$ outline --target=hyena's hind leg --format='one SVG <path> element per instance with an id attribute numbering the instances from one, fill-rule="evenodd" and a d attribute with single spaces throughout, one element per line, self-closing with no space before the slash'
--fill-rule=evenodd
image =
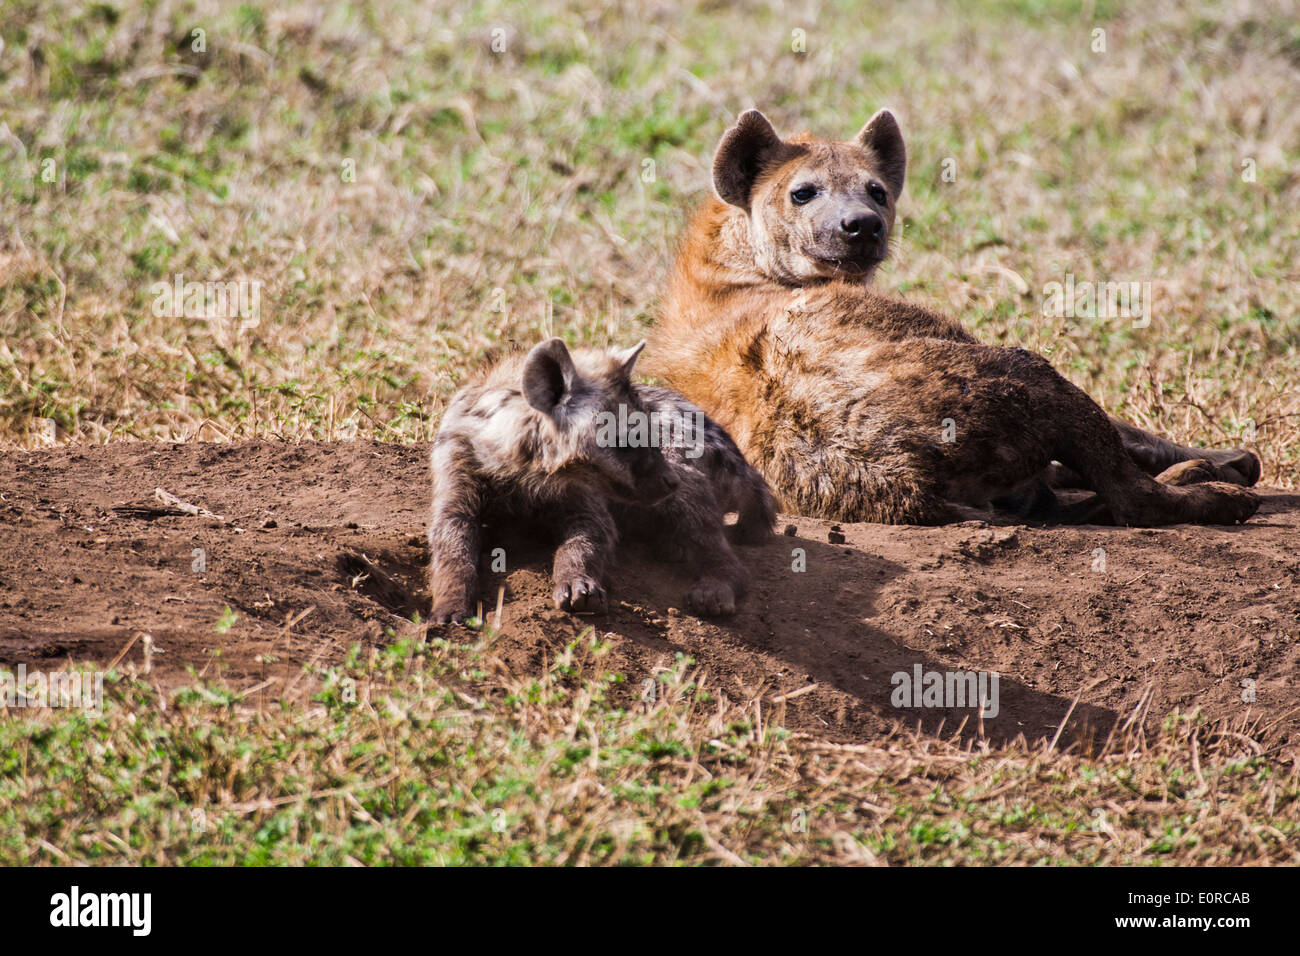
<path id="1" fill-rule="evenodd" d="M 1202 460 L 1207 464 L 1202 472 L 1208 481 L 1226 481 L 1230 484 L 1250 486 L 1260 479 L 1260 460 L 1255 453 L 1246 449 L 1193 449 L 1139 428 L 1111 415 L 1108 416 L 1129 456 L 1147 475 L 1159 475 L 1180 462 Z"/>
<path id="2" fill-rule="evenodd" d="M 1047 483 L 1040 481 L 994 502 L 995 507 L 1011 512 L 1028 521 L 1067 525 L 1087 524 L 1112 525 L 1118 523 L 1100 495 L 1091 492 L 1072 501 L 1063 501 Z M 1206 460 L 1186 460 L 1170 467 L 1153 479 L 1156 483 L 1173 486 L 1185 486 L 1217 482 L 1217 470 Z M 1080 484 L 1072 484 L 1064 487 L 1078 488 Z"/>
<path id="3" fill-rule="evenodd" d="M 1008 493 L 992 500 L 991 504 L 997 510 L 1009 513 L 1027 522 L 1063 525 L 1090 524 L 1111 525 L 1116 522 L 1099 496 L 1091 492 L 1072 501 L 1063 501 L 1053 486 L 1043 475 Z M 1079 483 L 1059 487 L 1080 488 Z"/>
<path id="4" fill-rule="evenodd" d="M 1186 466 L 1158 481 L 1144 472 L 1130 456 L 1111 420 L 1087 395 L 1059 375 L 1043 360 L 1039 370 L 1045 383 L 1045 413 L 1063 424 L 1054 458 L 1082 475 L 1089 487 L 1094 489 L 1117 525 L 1154 526 L 1179 523 L 1234 524 L 1245 520 L 1258 509 L 1260 496 L 1238 485 L 1219 481 L 1182 484 L 1179 479 L 1193 476 Z"/>
<path id="5" fill-rule="evenodd" d="M 1124 447 L 1131 459 L 1146 473 L 1155 476 L 1184 461 L 1201 460 L 1207 464 L 1201 473 L 1211 477 L 1205 479 L 1225 482 L 1249 487 L 1257 483 L 1261 475 L 1261 465 L 1257 455 L 1245 449 L 1215 449 L 1187 447 L 1146 431 L 1110 415 L 1109 420 L 1119 434 Z"/>
<path id="6" fill-rule="evenodd" d="M 760 489 L 744 497 L 737 509 L 738 518 L 736 523 L 726 528 L 726 534 L 733 544 L 749 546 L 762 544 L 771 538 L 776 517 L 776 507 L 775 502 L 764 481 Z"/>
<path id="7" fill-rule="evenodd" d="M 650 510 L 656 536 L 675 541 L 696 578 L 685 597 L 687 609 L 700 616 L 724 616 L 733 614 L 738 601 L 748 589 L 748 574 L 730 545 L 723 519 L 724 507 L 715 495 L 711 482 L 699 472 L 683 471 L 681 486 L 670 499 Z M 748 532 L 758 534 L 753 522 L 762 520 L 761 505 L 755 504 L 750 511 Z"/>
<path id="8" fill-rule="evenodd" d="M 433 504 L 428 536 L 430 551 L 430 578 L 432 595 L 430 621 L 436 624 L 463 623 L 469 615 L 478 590 L 478 567 L 483 489 L 475 458 L 468 443 L 452 438 L 440 438 L 435 441 L 431 454 L 433 481 Z"/>
<path id="9" fill-rule="evenodd" d="M 764 543 L 771 537 L 776 518 L 776 502 L 767 483 L 761 475 L 746 462 L 737 448 L 733 460 L 726 469 L 715 472 L 712 482 L 714 494 L 722 514 L 737 513 L 737 523 L 726 527 L 726 534 L 734 545 L 756 545 Z"/>
<path id="10" fill-rule="evenodd" d="M 1186 484 L 1208 481 L 1218 481 L 1248 487 L 1255 485 L 1261 477 L 1261 465 L 1257 455 L 1246 449 L 1220 449 L 1192 448 L 1178 444 L 1109 415 L 1109 420 L 1118 433 L 1127 454 L 1143 472 L 1167 483 Z M 1060 489 L 1088 487 L 1086 480 L 1074 470 L 1054 461 L 1043 474 L 1049 487 Z M 1180 478 L 1177 482 L 1167 480 L 1163 477 L 1183 462 L 1199 461 L 1203 467 L 1178 472 Z"/>

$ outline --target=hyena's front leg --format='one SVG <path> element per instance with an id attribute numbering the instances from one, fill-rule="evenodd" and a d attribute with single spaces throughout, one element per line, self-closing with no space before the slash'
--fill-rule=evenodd
<path id="1" fill-rule="evenodd" d="M 478 590 L 478 570 L 482 501 L 482 486 L 474 456 L 468 444 L 452 438 L 439 438 L 435 442 L 431 455 L 433 478 L 433 506 L 429 534 L 432 603 L 430 621 L 437 624 L 463 623 L 469 615 Z"/>
<path id="2" fill-rule="evenodd" d="M 555 554 L 553 568 L 553 601 L 557 608 L 571 612 L 600 611 L 606 607 L 605 576 L 614 555 L 617 542 L 617 532 L 614 519 L 607 506 L 598 498 L 574 506 L 564 517 L 562 527 L 563 540 Z"/>

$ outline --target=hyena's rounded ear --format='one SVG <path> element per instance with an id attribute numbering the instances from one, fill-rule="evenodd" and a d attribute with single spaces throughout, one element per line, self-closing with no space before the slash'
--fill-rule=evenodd
<path id="1" fill-rule="evenodd" d="M 578 376 L 567 348 L 562 339 L 555 337 L 534 347 L 525 360 L 523 372 L 523 394 L 532 407 L 548 415 L 554 415 L 573 390 L 574 384 Z"/>
<path id="2" fill-rule="evenodd" d="M 646 346 L 647 341 L 643 339 L 629 349 L 613 351 L 613 356 L 620 362 L 623 374 L 630 379 L 639 356 Z"/>
<path id="3" fill-rule="evenodd" d="M 874 154 L 881 176 L 895 199 L 902 192 L 906 170 L 906 151 L 900 127 L 892 112 L 887 109 L 881 109 L 870 119 L 854 139 L 855 143 L 870 150 Z"/>
<path id="4" fill-rule="evenodd" d="M 763 155 L 783 145 L 781 139 L 768 119 L 759 110 L 750 110 L 741 114 L 736 125 L 725 133 L 715 153 L 713 165 L 713 183 L 718 196 L 727 203 L 748 211 L 752 188 L 762 168 Z"/>

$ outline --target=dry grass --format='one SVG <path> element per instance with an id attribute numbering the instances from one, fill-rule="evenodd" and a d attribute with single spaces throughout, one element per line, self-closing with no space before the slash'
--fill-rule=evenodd
<path id="1" fill-rule="evenodd" d="M 492 344 L 534 341 L 548 325 L 574 341 L 635 340 L 651 317 L 683 218 L 708 187 L 708 153 L 737 110 L 757 103 L 784 126 L 844 136 L 883 103 L 901 114 L 912 156 L 902 241 L 881 283 L 962 316 L 984 339 L 1038 348 L 1110 408 L 1181 440 L 1219 444 L 1255 439 L 1269 483 L 1296 484 L 1300 422 L 1296 252 L 1300 202 L 1300 17 L 1295 3 L 1118 6 L 1029 0 L 967 4 L 960 15 L 934 5 L 698 5 L 485 3 L 466 10 L 427 4 L 75 3 L 16 0 L 0 19 L 0 99 L 8 129 L 0 148 L 0 441 L 18 447 L 48 440 L 307 438 L 428 439 L 457 380 Z M 1043 288 L 1067 274 L 1099 281 L 1151 281 L 1159 301 L 1150 328 L 1133 331 L 1125 321 L 1043 319 Z M 262 282 L 261 323 L 240 333 L 227 322 L 153 316 L 150 284 L 176 276 Z M 792 53 L 792 30 L 807 30 L 807 53 Z M 206 30 L 206 52 L 190 49 L 193 28 Z M 1106 53 L 1091 52 L 1096 27 L 1106 29 Z M 57 182 L 41 181 L 42 160 L 54 160 Z M 1243 181 L 1244 160 L 1254 160 L 1255 181 Z"/>

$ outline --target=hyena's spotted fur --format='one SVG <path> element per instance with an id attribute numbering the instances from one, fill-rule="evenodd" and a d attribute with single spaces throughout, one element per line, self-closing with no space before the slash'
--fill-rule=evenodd
<path id="1" fill-rule="evenodd" d="M 1109 417 L 1087 395 L 1056 373 L 1045 359 L 1021 349 L 980 345 L 956 320 L 878 293 L 867 284 L 885 257 L 905 174 L 905 147 L 894 116 L 881 110 L 850 143 L 780 138 L 762 113 L 750 111 L 724 136 L 714 160 L 714 184 L 719 197 L 700 210 L 683 241 L 655 335 L 652 372 L 717 418 L 789 507 L 802 513 L 846 520 L 932 524 L 959 518 L 961 505 L 1012 504 L 1026 514 L 1055 520 L 1154 525 L 1180 522 L 1233 523 L 1255 513 L 1259 497 L 1242 487 L 1259 479 L 1259 460 L 1248 451 L 1187 449 Z M 1047 480 L 1064 473 L 1097 496 L 1071 508 L 1060 506 Z"/>
<path id="2" fill-rule="evenodd" d="M 774 502 L 762 477 L 748 465 L 728 434 L 683 397 L 665 388 L 635 384 L 630 376 L 644 342 L 627 352 L 567 348 L 557 337 L 489 366 L 456 394 L 445 415 L 432 449 L 433 511 L 429 528 L 433 623 L 464 622 L 477 599 L 481 524 L 490 514 L 527 518 L 552 527 L 560 541 L 553 564 L 554 603 L 565 611 L 601 610 L 606 603 L 605 580 L 621 530 L 643 530 L 677 546 L 699 575 L 686 598 L 688 608 L 703 615 L 731 614 L 746 585 L 746 572 L 729 545 L 724 515 L 738 512 L 731 538 L 753 544 L 770 534 L 775 515 Z M 600 413 L 629 413 L 687 416 L 704 426 L 690 445 L 633 447 L 601 441 Z"/>

